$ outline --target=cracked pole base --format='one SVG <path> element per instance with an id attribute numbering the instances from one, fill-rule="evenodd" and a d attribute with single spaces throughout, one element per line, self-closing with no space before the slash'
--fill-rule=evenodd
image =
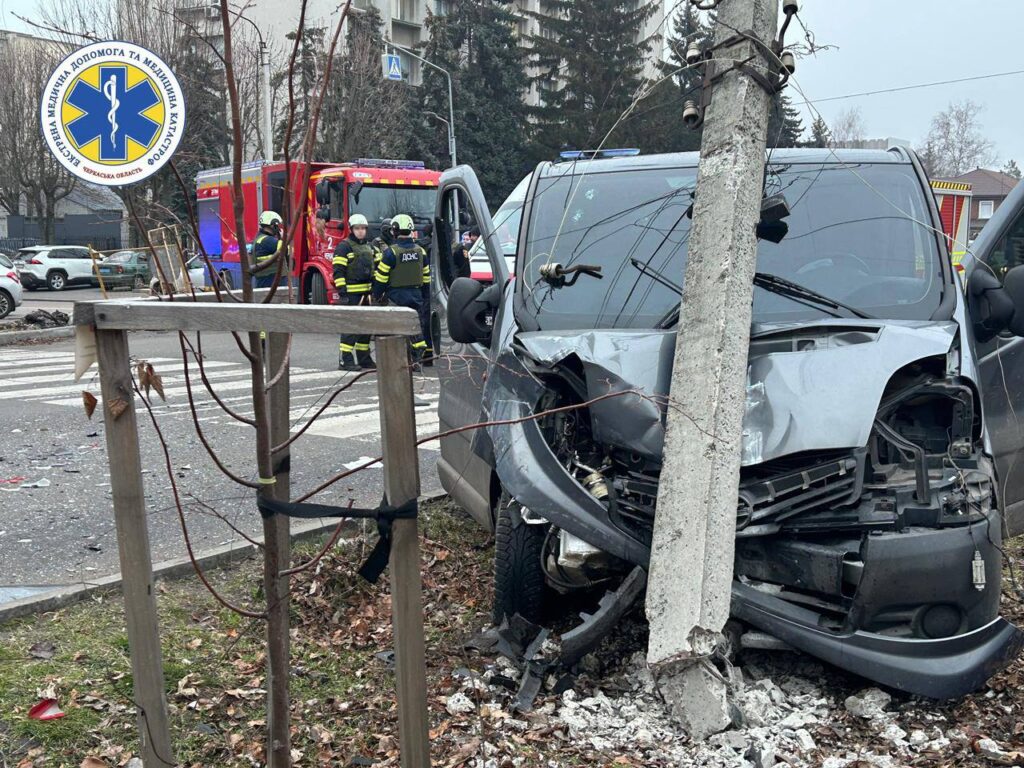
<path id="1" fill-rule="evenodd" d="M 657 686 L 677 722 L 687 731 L 692 741 L 699 742 L 716 733 L 723 731 L 731 725 L 732 721 L 727 694 L 727 683 L 708 659 L 702 659 L 688 666 L 676 669 L 657 678 Z"/>

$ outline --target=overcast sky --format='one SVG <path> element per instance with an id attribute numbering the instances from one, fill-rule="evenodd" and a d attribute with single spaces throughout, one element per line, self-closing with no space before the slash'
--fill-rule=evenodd
<path id="1" fill-rule="evenodd" d="M 820 43 L 837 47 L 801 61 L 795 77 L 811 101 L 874 90 L 1024 69 L 1024 0 L 802 0 L 801 17 Z M 869 138 L 897 137 L 918 144 L 927 133 L 932 116 L 952 101 L 970 97 L 984 107 L 981 117 L 984 134 L 995 143 L 998 167 L 1012 157 L 1024 168 L 1024 73 L 1012 76 L 819 103 L 819 110 L 828 122 L 844 109 L 860 107 Z M 0 27 L 29 31 L 11 14 L 32 15 L 37 0 L 0 0 Z M 805 128 L 813 119 L 805 106 Z M 789 93 L 796 102 L 803 101 L 794 89 Z M 665 0 L 669 8 L 678 0 Z"/>

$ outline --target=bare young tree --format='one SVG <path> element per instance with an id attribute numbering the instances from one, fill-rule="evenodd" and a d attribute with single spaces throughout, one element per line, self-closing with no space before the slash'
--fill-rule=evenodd
<path id="1" fill-rule="evenodd" d="M 980 117 L 983 107 L 969 98 L 958 102 L 951 102 L 946 109 L 936 114 L 932 119 L 930 130 L 920 151 L 927 171 L 933 176 L 954 177 L 993 162 L 995 158 L 993 143 L 982 135 Z"/>
<path id="2" fill-rule="evenodd" d="M 76 178 L 64 168 L 47 147 L 40 131 L 39 114 L 39 96 L 58 57 L 56 48 L 43 41 L 16 38 L 0 45 L 0 136 L 0 204 L 12 214 L 20 214 L 20 203 L 24 199 L 28 215 L 39 218 L 42 238 L 46 243 L 54 240 L 57 203 L 74 191 Z"/>
<path id="3" fill-rule="evenodd" d="M 864 140 L 866 136 L 866 128 L 860 107 L 852 107 L 837 114 L 836 118 L 832 121 L 829 129 L 831 146 L 836 147 L 846 146 L 853 142 Z"/>

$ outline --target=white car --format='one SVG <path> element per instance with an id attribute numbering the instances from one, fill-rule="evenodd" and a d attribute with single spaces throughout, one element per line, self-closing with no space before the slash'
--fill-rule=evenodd
<path id="1" fill-rule="evenodd" d="M 22 302 L 23 291 L 21 281 L 12 261 L 0 253 L 0 320 L 15 310 Z"/>
<path id="2" fill-rule="evenodd" d="M 79 246 L 39 245 L 21 249 L 15 255 L 15 263 L 24 287 L 30 291 L 43 287 L 56 291 L 64 290 L 67 286 L 78 284 L 90 285 L 94 279 L 93 264 L 88 248 Z"/>
<path id="3" fill-rule="evenodd" d="M 205 290 L 206 280 L 206 266 L 201 256 L 197 255 L 187 261 L 188 277 L 193 289 L 197 291 Z M 159 275 L 155 274 L 150 279 L 150 291 L 152 295 L 162 295 L 162 288 Z M 181 274 L 168 276 L 175 277 L 176 284 L 175 292 L 185 293 L 189 290 Z"/>

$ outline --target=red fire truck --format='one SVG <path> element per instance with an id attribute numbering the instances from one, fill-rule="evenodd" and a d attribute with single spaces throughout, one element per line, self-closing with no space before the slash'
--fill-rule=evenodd
<path id="1" fill-rule="evenodd" d="M 290 209 L 300 208 L 302 214 L 292 243 L 293 269 L 302 303 L 324 304 L 338 302 L 338 294 L 334 291 L 331 260 L 335 246 L 348 235 L 347 219 L 354 213 L 364 214 L 370 223 L 370 238 L 379 236 L 382 223 L 400 212 L 411 215 L 419 228 L 433 218 L 437 183 L 441 173 L 426 169 L 421 161 L 358 159 L 347 164 L 312 163 L 308 185 L 302 186 L 307 164 L 291 162 L 289 189 Z M 210 277 L 229 287 L 240 287 L 242 275 L 234 222 L 232 168 L 224 167 L 198 172 L 196 179 L 200 239 L 216 274 Z M 271 209 L 285 216 L 284 185 L 287 170 L 284 162 L 257 161 L 244 164 L 242 170 L 242 193 L 245 203 L 244 229 L 247 247 L 257 236 L 259 213 Z M 322 233 L 315 223 L 318 217 L 325 221 Z"/>
<path id="2" fill-rule="evenodd" d="M 953 265 L 958 271 L 963 272 L 962 262 L 968 247 L 972 191 L 972 187 L 969 183 L 932 179 L 931 184 L 942 222 L 942 227 L 947 239 Z"/>

